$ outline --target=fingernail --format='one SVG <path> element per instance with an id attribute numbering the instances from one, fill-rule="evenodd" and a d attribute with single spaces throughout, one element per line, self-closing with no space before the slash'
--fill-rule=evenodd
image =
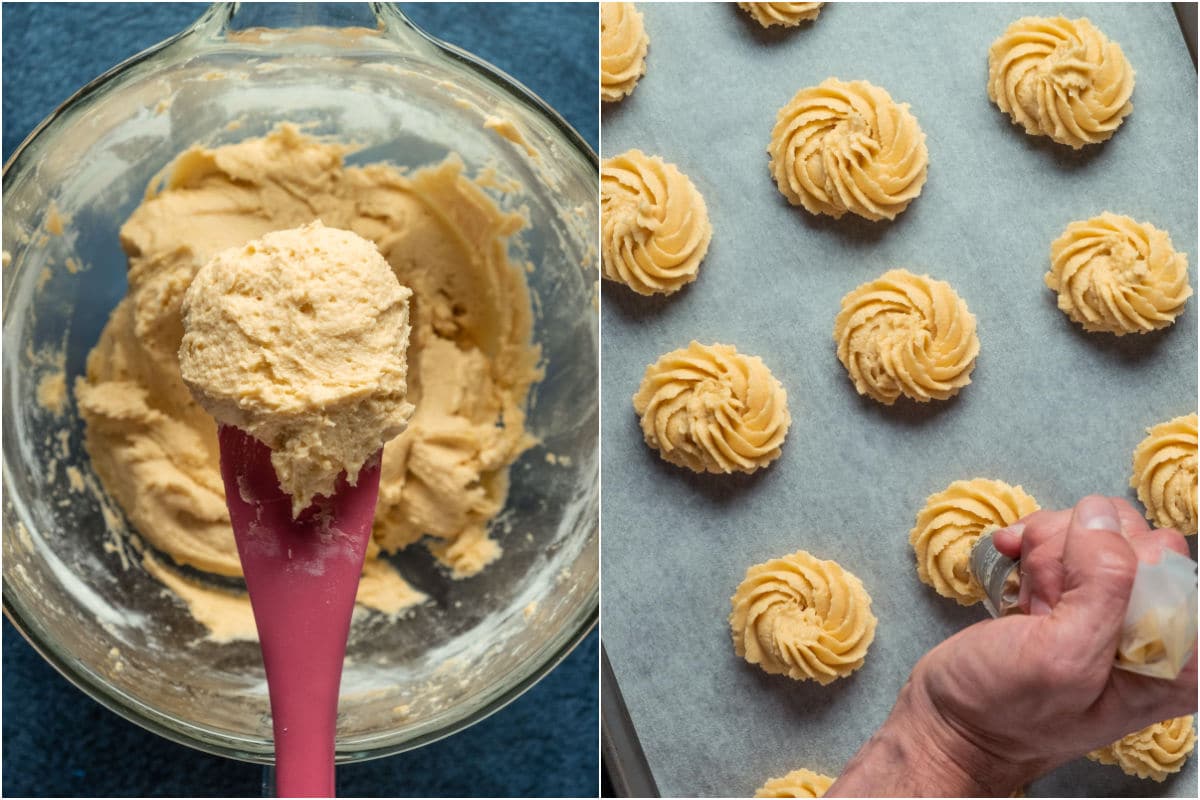
<path id="1" fill-rule="evenodd" d="M 1010 541 L 1021 539 L 1021 534 L 1025 533 L 1025 522 L 1015 522 L 1007 528 L 997 528 L 991 536 L 992 541 L 999 539 L 1006 539 Z"/>
<path id="2" fill-rule="evenodd" d="M 1051 611 L 1050 606 L 1040 597 L 1035 595 L 1030 598 L 1030 615 L 1048 615 Z"/>
<path id="3" fill-rule="evenodd" d="M 991 538 L 991 546 L 996 548 L 998 552 L 1006 555 L 1014 551 L 1019 554 L 1021 550 L 1021 534 L 1025 534 L 1025 522 L 1015 522 L 1007 528 L 1002 528 L 992 531 Z"/>
<path id="4" fill-rule="evenodd" d="M 1089 530 L 1103 530 L 1117 532 L 1121 531 L 1120 523 L 1115 508 L 1111 502 L 1105 498 L 1097 496 L 1086 497 L 1077 504 L 1074 511 L 1075 518 L 1080 526 Z"/>

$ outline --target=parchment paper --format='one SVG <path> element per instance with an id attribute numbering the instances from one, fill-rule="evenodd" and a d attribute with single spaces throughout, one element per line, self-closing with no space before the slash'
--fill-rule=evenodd
<path id="1" fill-rule="evenodd" d="M 1136 498 L 1128 486 L 1132 452 L 1147 427 L 1197 408 L 1196 297 L 1170 330 L 1147 336 L 1086 335 L 1058 310 L 1043 282 L 1051 243 L 1069 222 L 1110 210 L 1163 227 L 1188 258 L 1196 287 L 1196 75 L 1169 5 L 878 5 L 834 3 L 813 23 L 788 31 L 764 31 L 734 5 L 640 5 L 651 40 L 646 74 L 631 97 L 602 112 L 603 154 L 609 156 L 637 147 L 678 164 L 706 197 L 715 236 L 696 283 L 669 299 L 645 299 L 606 281 L 603 296 L 603 639 L 652 771 L 663 794 L 748 795 L 767 779 L 804 766 L 833 776 L 885 718 L 914 662 L 945 636 L 987 616 L 981 605 L 963 610 L 918 582 L 906 535 L 925 497 L 957 479 L 984 476 L 1021 484 L 1045 507 L 1065 507 L 1091 491 Z M 796 91 L 831 76 L 872 81 L 911 107 L 928 137 L 930 174 L 922 195 L 893 224 L 818 218 L 787 204 L 770 178 L 765 150 L 777 111 Z M 697 476 L 667 464 L 644 445 L 630 401 L 647 363 L 693 339 L 725 342 L 762 357 L 788 391 L 793 423 L 779 462 L 752 476 Z M 890 409 L 858 397 L 835 355 L 831 328 L 843 294 L 898 265 L 952 282 L 977 316 L 982 349 L 972 382 L 956 400 L 923 407 L 903 402 Z M 1026 135 L 987 100 L 987 47 L 1011 22 L 1025 14 L 1087 16 L 1121 45 L 1137 72 L 1133 112 L 1112 140 L 1079 153 Z M 827 687 L 767 675 L 735 658 L 728 631 L 729 599 L 748 566 L 801 548 L 837 561 L 863 579 L 880 625 L 863 669 Z M 1195 757 L 1164 785 L 1125 777 L 1118 768 L 1079 760 L 1032 785 L 1032 795 L 1196 795 Z"/>

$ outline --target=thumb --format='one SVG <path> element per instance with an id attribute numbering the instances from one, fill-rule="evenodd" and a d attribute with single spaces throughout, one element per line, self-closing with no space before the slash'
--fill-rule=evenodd
<path id="1" fill-rule="evenodd" d="M 1101 496 L 1087 496 L 1075 506 L 1067 531 L 1063 554 L 1063 593 L 1050 615 L 1067 628 L 1072 645 L 1085 664 L 1094 658 L 1110 662 L 1114 657 L 1137 566 L 1137 557 L 1129 542 L 1120 532 L 1119 516 L 1113 502 Z"/>

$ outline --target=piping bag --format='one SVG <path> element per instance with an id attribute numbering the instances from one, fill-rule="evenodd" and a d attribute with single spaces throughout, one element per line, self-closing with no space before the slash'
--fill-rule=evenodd
<path id="1" fill-rule="evenodd" d="M 1188 662 L 1195 648 L 1197 636 L 1197 563 L 1173 551 L 1163 550 L 1158 562 L 1151 563 L 1139 561 L 1121 632 L 1115 663 L 1116 668 L 1157 678 L 1174 679 Z M 1019 561 L 1004 556 L 994 547 L 992 532 L 979 536 L 971 552 L 969 562 L 972 574 L 984 590 L 984 605 L 993 617 L 1022 612 L 1018 604 L 1020 581 Z"/>

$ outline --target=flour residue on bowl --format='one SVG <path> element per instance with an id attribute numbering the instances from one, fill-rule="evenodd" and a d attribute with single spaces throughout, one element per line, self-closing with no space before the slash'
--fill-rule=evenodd
<path id="1" fill-rule="evenodd" d="M 318 220 L 373 240 L 405 286 L 414 289 L 409 391 L 416 410 L 408 429 L 385 447 L 378 510 L 358 601 L 387 613 L 398 613 L 426 599 L 380 556 L 422 541 L 455 579 L 475 574 L 501 556 L 501 546 L 490 534 L 492 520 L 505 505 L 509 466 L 537 440 L 525 430 L 525 405 L 531 385 L 541 377 L 539 348 L 531 342 L 532 308 L 523 270 L 508 259 L 508 242 L 526 223 L 519 213 L 505 212 L 465 173 L 461 159 L 453 154 L 442 162 L 407 174 L 383 163 L 351 168 L 342 162 L 350 148 L 306 136 L 288 124 L 264 137 L 212 149 L 193 148 L 180 155 L 147 192 L 147 197 L 121 229 L 121 243 L 129 258 L 129 293 L 113 312 L 75 387 L 75 397 L 86 426 L 86 446 L 100 480 L 147 542 L 176 563 L 227 577 L 241 574 L 223 495 L 214 422 L 193 402 L 179 374 L 180 303 L 194 273 L 215 253 L 274 231 Z M 244 598 L 196 594 L 196 587 L 166 563 L 151 559 L 146 569 L 188 602 L 193 614 L 219 637 L 229 633 L 205 606 L 236 616 L 249 612 Z"/>

